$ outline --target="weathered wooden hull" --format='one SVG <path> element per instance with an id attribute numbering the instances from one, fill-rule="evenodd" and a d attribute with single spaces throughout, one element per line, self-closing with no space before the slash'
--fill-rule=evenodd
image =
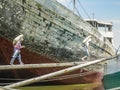
<path id="1" fill-rule="evenodd" d="M 82 42 L 87 35 L 92 35 L 92 41 L 90 44 L 90 54 L 95 56 L 95 58 L 99 57 L 103 57 L 113 55 L 115 54 L 114 50 L 112 46 L 108 41 L 104 41 L 104 37 L 96 30 L 90 25 L 84 21 L 83 22 L 82 18 L 74 14 L 66 8 L 62 6 L 57 2 L 53 0 L 40 0 L 39 3 L 33 0 L 4 0 L 0 1 L 0 37 L 0 64 L 4 65 L 5 64 L 9 64 L 13 51 L 12 41 L 15 36 L 21 33 L 25 35 L 25 39 L 23 43 L 26 47 L 26 48 L 21 50 L 22 57 L 22 61 L 26 64 L 43 63 L 63 62 L 80 61 L 81 61 L 81 57 L 85 56 L 83 47 Z M 0 71 L 0 76 L 3 78 L 20 78 L 24 79 L 42 75 L 60 70 L 65 68 L 67 67 L 64 67 L 60 68 L 56 68 L 34 69 L 17 70 L 5 71 Z M 76 83 L 88 83 L 102 80 L 102 74 L 99 72 L 92 72 L 92 73 L 81 77 L 81 76 L 70 80 L 56 81 L 57 82 L 67 83 L 71 84 Z M 82 73 L 79 71 L 75 71 L 70 74 L 76 73 Z M 18 64 L 18 63 L 17 59 L 14 64 Z M 101 68 L 103 68 L 102 65 Z"/>
<path id="2" fill-rule="evenodd" d="M 80 69 L 75 71 L 74 71 L 70 73 L 66 74 L 56 77 L 56 79 L 54 78 L 50 79 L 46 81 L 40 81 L 39 85 L 40 84 L 44 85 L 57 84 L 75 84 L 86 83 L 101 82 L 102 78 L 103 78 L 103 74 L 100 72 L 94 72 L 82 69 Z M 6 80 L 7 81 L 11 80 L 10 81 L 10 82 L 15 81 L 18 79 L 21 79 L 22 80 L 30 78 L 39 76 L 53 72 L 66 68 L 68 67 L 53 67 L 55 68 L 50 68 L 34 69 L 28 69 L 18 70 L 14 70 L 0 71 L 0 78 L 2 78 L 0 81 L 1 82 L 5 81 L 5 80 L 3 80 L 4 77 L 5 79 L 8 78 L 8 80 Z M 33 53 L 26 49 L 23 49 L 21 52 L 22 56 L 22 60 L 25 64 L 29 64 L 32 63 L 30 64 L 41 63 L 49 63 L 58 62 L 56 61 L 55 61 L 44 56 L 39 55 L 35 53 Z M 2 42 L 0 46 L 0 64 L 9 64 L 10 62 L 11 57 L 13 52 L 13 48 L 12 43 L 2 37 L 0 37 L 0 42 Z M 17 58 L 14 64 L 19 64 L 17 60 Z"/>

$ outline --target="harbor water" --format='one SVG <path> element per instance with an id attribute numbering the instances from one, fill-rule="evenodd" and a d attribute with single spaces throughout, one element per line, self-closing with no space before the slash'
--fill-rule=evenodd
<path id="1" fill-rule="evenodd" d="M 68 85 L 63 85 L 49 86 L 32 86 L 30 87 L 31 86 L 27 87 L 22 87 L 18 89 L 23 90 L 104 90 L 102 85 L 99 83 L 92 83 L 90 84 L 82 84 Z"/>

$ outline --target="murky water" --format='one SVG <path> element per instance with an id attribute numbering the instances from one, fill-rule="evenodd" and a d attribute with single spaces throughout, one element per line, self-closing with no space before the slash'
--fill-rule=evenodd
<path id="1" fill-rule="evenodd" d="M 49 86 L 33 86 L 29 87 L 31 86 L 27 87 L 22 87 L 18 89 L 23 90 L 104 90 L 101 83 L 93 83 L 89 84 L 82 84 L 68 85 L 63 85 Z"/>

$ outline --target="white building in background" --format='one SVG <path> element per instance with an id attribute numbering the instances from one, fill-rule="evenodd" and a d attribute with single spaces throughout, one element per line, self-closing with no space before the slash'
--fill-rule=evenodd
<path id="1" fill-rule="evenodd" d="M 103 22 L 93 19 L 95 20 L 91 20 L 87 19 L 84 21 L 86 21 L 96 28 L 97 29 L 98 29 L 101 34 L 112 43 L 113 43 L 113 35 L 112 26 L 113 26 L 112 22 Z"/>

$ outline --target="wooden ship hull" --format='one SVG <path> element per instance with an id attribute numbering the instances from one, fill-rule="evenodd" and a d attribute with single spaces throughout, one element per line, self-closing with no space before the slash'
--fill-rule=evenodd
<path id="1" fill-rule="evenodd" d="M 21 50 L 22 60 L 25 64 L 29 64 L 50 63 L 70 62 L 77 61 L 82 61 L 81 59 L 85 54 L 84 55 L 84 50 L 82 44 L 82 40 L 89 35 L 92 35 L 92 41 L 90 44 L 90 54 L 92 57 L 92 59 L 103 57 L 110 56 L 115 54 L 114 49 L 112 45 L 108 40 L 104 41 L 104 37 L 95 29 L 81 18 L 74 14 L 69 10 L 54 0 L 35 0 L 37 1 L 31 0 L 3 0 L 1 1 L 0 2 L 0 53 L 0 64 L 3 65 L 7 65 L 10 63 L 11 57 L 13 53 L 13 48 L 12 41 L 16 35 L 20 34 L 21 33 L 25 35 L 24 39 L 25 39 L 23 43 L 26 47 L 27 48 Z M 96 64 L 95 69 L 99 69 L 97 67 L 102 70 L 102 71 L 93 70 L 95 71 L 81 69 L 79 70 L 74 71 L 65 75 L 69 75 L 78 74 L 78 76 L 76 77 L 60 80 L 59 79 L 54 81 L 48 82 L 41 82 L 44 84 L 69 84 L 84 83 L 101 82 L 101 81 L 103 77 L 103 66 L 101 64 L 100 67 Z M 65 68 L 67 67 L 56 67 L 52 68 L 31 69 L 15 70 L 0 71 L 0 76 L 1 78 L 12 79 L 26 79 L 46 74 L 60 70 Z M 17 59 L 14 64 L 18 64 L 18 63 Z"/>

